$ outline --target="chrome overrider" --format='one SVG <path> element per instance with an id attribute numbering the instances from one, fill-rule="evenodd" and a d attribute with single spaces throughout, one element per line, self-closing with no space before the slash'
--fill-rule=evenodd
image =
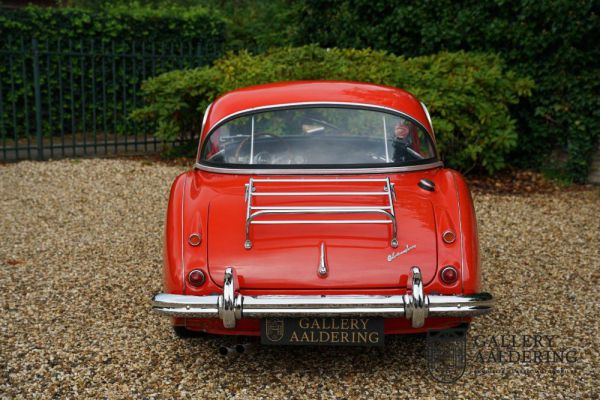
<path id="1" fill-rule="evenodd" d="M 421 270 L 417 267 L 412 267 L 407 294 L 401 295 L 270 295 L 248 296 L 236 293 L 239 289 L 235 270 L 230 267 L 225 269 L 223 294 L 202 296 L 167 294 L 161 293 L 154 296 L 152 308 L 158 313 L 169 316 L 197 318 L 220 318 L 225 328 L 235 328 L 237 320 L 244 318 L 288 317 L 300 317 L 305 316 L 318 317 L 361 316 L 396 318 L 403 317 L 410 320 L 414 328 L 423 327 L 426 317 L 468 317 L 486 314 L 492 310 L 494 303 L 492 296 L 488 293 L 481 293 L 465 295 L 428 295 L 424 294 Z"/>

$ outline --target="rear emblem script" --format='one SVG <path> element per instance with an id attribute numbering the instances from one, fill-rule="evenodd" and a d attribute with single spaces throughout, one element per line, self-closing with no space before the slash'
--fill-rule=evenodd
<path id="1" fill-rule="evenodd" d="M 407 253 L 412 250 L 416 248 L 416 245 L 410 245 L 412 246 L 406 245 L 406 248 L 398 252 L 393 252 L 387 256 L 387 261 L 390 262 L 394 260 L 395 258 L 399 256 Z"/>

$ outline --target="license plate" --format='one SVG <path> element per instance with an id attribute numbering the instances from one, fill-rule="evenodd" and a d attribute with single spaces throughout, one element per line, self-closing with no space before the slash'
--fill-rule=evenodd
<path id="1" fill-rule="evenodd" d="M 384 318 L 338 317 L 334 318 L 326 317 L 306 317 L 304 318 L 266 318 L 261 320 L 261 343 L 268 345 L 322 345 L 345 346 L 384 346 Z"/>

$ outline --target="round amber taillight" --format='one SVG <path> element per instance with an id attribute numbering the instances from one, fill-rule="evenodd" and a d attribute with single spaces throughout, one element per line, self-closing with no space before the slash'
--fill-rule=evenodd
<path id="1" fill-rule="evenodd" d="M 198 233 L 193 233 L 189 236 L 188 241 L 188 242 L 191 246 L 195 246 L 193 247 L 200 245 L 201 241 L 201 235 Z"/>
<path id="2" fill-rule="evenodd" d="M 443 241 L 448 244 L 449 244 L 453 243 L 456 239 L 456 235 L 454 231 L 452 230 L 447 230 L 443 232 L 442 237 Z"/>
<path id="3" fill-rule="evenodd" d="M 442 281 L 446 284 L 452 284 L 456 282 L 458 278 L 458 273 L 455 267 L 451 266 L 445 266 L 440 272 L 440 277 Z"/>
<path id="4" fill-rule="evenodd" d="M 197 286 L 195 287 L 201 286 L 203 285 L 206 279 L 203 271 L 199 269 L 193 269 L 188 275 L 188 280 L 192 286 Z"/>

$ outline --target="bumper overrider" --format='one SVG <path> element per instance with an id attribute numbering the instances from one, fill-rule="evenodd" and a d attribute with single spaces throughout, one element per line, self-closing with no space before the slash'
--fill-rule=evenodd
<path id="1" fill-rule="evenodd" d="M 245 296 L 241 294 L 235 294 L 239 288 L 235 270 L 229 267 L 225 269 L 223 294 L 202 296 L 167 294 L 161 293 L 153 297 L 153 309 L 160 314 L 176 317 L 203 318 L 220 318 L 225 328 L 235 328 L 237 319 L 246 318 L 286 317 L 325 317 L 362 316 L 392 318 L 403 317 L 410 320 L 414 328 L 423 327 L 426 317 L 470 317 L 485 314 L 492 310 L 494 301 L 490 293 L 481 293 L 465 295 L 425 295 L 423 291 L 422 275 L 419 267 L 412 267 L 409 282 L 408 293 L 403 295 L 271 295 Z"/>

